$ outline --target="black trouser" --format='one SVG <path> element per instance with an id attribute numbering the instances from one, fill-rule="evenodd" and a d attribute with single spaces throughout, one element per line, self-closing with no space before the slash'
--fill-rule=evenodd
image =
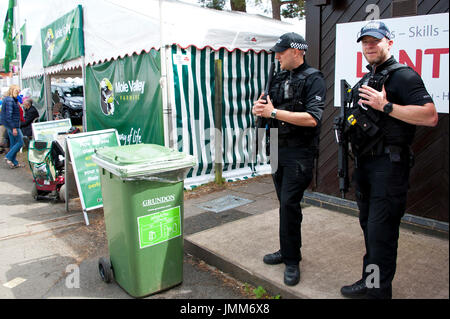
<path id="1" fill-rule="evenodd" d="M 297 147 L 293 148 L 283 147 L 278 150 L 278 168 L 273 177 L 278 199 L 280 203 L 279 215 L 280 217 L 280 226 L 279 231 L 281 255 L 283 256 L 283 260 L 286 265 L 298 264 L 300 260 L 302 212 L 300 202 L 303 197 L 304 191 L 309 185 L 312 179 L 312 172 L 314 164 L 314 152 L 309 149 Z"/>
<path id="2" fill-rule="evenodd" d="M 388 154 L 358 160 L 358 166 L 354 171 L 353 179 L 355 184 L 357 201 L 360 213 L 359 217 L 361 227 L 363 231 L 366 251 L 363 261 L 362 279 L 366 279 L 369 275 L 372 288 L 368 290 L 368 296 L 375 298 L 392 298 L 392 282 L 396 269 L 397 251 L 400 221 L 405 212 L 408 188 L 409 170 L 409 155 L 403 154 L 400 161 L 392 162 Z M 374 264 L 379 270 L 379 289 L 376 285 L 375 269 Z"/>

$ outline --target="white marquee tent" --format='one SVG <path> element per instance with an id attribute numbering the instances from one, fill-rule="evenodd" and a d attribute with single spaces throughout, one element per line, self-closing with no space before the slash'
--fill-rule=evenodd
<path id="1" fill-rule="evenodd" d="M 258 15 L 213 10 L 171 0 L 114 0 L 78 1 L 57 0 L 46 21 L 50 23 L 81 4 L 83 8 L 83 20 L 85 56 L 46 68 L 42 67 L 42 50 L 40 38 L 36 39 L 21 73 L 24 79 L 44 76 L 48 97 L 51 77 L 79 75 L 85 78 L 86 69 L 109 61 L 122 59 L 156 50 L 160 52 L 161 74 L 159 81 L 162 89 L 162 108 L 164 116 L 164 144 L 197 157 L 199 165 L 188 174 L 192 184 L 200 184 L 214 179 L 213 165 L 215 154 L 213 138 L 206 144 L 205 131 L 212 128 L 203 126 L 205 122 L 213 123 L 213 109 L 212 88 L 200 81 L 211 83 L 210 77 L 214 77 L 210 59 L 221 57 L 224 63 L 224 97 L 224 123 L 235 130 L 224 132 L 224 177 L 230 179 L 253 175 L 254 169 L 250 167 L 250 145 L 254 137 L 252 132 L 247 138 L 245 130 L 254 127 L 254 120 L 251 114 L 251 103 L 259 96 L 268 72 L 268 62 L 274 58 L 269 51 L 282 33 L 295 32 L 304 35 L 304 26 L 289 24 Z M 207 66 L 206 78 L 199 79 L 199 65 Z M 187 65 L 176 61 L 180 56 L 188 61 Z M 262 159 L 261 164 L 267 163 L 267 159 Z M 269 165 L 261 165 L 265 167 L 266 173 Z M 85 86 L 85 94 L 90 88 Z M 203 99 L 193 98 L 202 95 Z"/>
<path id="2" fill-rule="evenodd" d="M 158 50 L 163 46 L 176 44 L 183 48 L 194 46 L 200 49 L 207 47 L 214 49 L 225 48 L 230 51 L 237 49 L 244 51 L 252 50 L 256 52 L 263 50 L 269 50 L 280 35 L 286 32 L 296 32 L 303 35 L 305 31 L 303 24 L 294 25 L 278 21 L 262 16 L 236 12 L 221 11 L 204 8 L 172 0 L 129 0 L 125 1 L 117 0 L 54 0 L 54 4 L 46 20 L 50 23 L 74 8 L 80 3 L 83 7 L 85 54 L 85 64 L 88 65 L 124 57 L 133 53 L 140 54 L 143 50 L 147 52 L 153 48 Z M 41 39 L 38 37 L 33 45 L 26 63 L 23 68 L 22 77 L 26 78 L 43 75 Z M 82 65 L 81 59 L 76 59 L 65 63 L 47 68 L 44 73 L 53 74 L 65 70 L 73 69 Z"/>

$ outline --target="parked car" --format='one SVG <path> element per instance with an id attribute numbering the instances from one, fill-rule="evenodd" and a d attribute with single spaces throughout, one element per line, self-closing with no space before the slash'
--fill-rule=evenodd
<path id="1" fill-rule="evenodd" d="M 80 122 L 82 118 L 83 114 L 83 86 L 74 84 L 66 84 L 63 83 L 59 84 L 52 84 L 52 89 L 53 111 L 54 115 L 60 118 L 70 118 L 76 122 Z"/>

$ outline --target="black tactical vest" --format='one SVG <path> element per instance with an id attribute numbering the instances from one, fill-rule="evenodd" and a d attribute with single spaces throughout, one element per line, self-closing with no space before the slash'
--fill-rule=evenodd
<path id="1" fill-rule="evenodd" d="M 306 112 L 304 85 L 307 79 L 311 75 L 320 72 L 320 71 L 311 67 L 309 67 L 299 72 L 285 70 L 278 73 L 274 79 L 270 89 L 270 96 L 275 107 L 280 110 L 285 110 L 293 112 Z M 302 146 L 317 146 L 318 142 L 318 135 L 319 125 L 313 128 L 309 127 L 302 127 L 274 119 L 272 123 L 271 127 L 278 128 L 278 139 L 290 142 L 289 145 Z"/>
<path id="2" fill-rule="evenodd" d="M 386 67 L 381 71 L 375 74 L 371 73 L 366 74 L 352 89 L 352 97 L 353 105 L 347 117 L 347 125 L 349 125 L 349 135 L 352 146 L 352 152 L 357 156 L 362 156 L 369 152 L 378 154 L 383 151 L 384 147 L 392 145 L 407 147 L 412 143 L 415 131 L 415 126 L 406 123 L 374 109 L 367 105 L 358 105 L 360 98 L 358 89 L 364 84 L 375 89 L 381 91 L 384 84 L 392 73 L 403 68 L 408 68 L 407 66 L 397 62 Z M 399 103 L 396 101 L 390 101 L 393 103 Z"/>

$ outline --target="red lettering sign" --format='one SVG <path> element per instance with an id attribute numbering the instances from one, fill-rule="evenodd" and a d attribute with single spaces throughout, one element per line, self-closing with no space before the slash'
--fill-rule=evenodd
<path id="1" fill-rule="evenodd" d="M 440 78 L 440 58 L 442 54 L 449 54 L 449 48 L 435 48 L 433 49 L 426 49 L 423 53 L 421 49 L 416 49 L 416 55 L 415 64 L 405 50 L 399 50 L 399 63 L 405 64 L 409 66 L 415 70 L 421 77 L 422 74 L 423 54 L 433 56 L 432 68 L 432 78 Z M 357 52 L 356 75 L 357 78 L 362 78 L 367 72 L 363 72 L 363 56 L 362 52 Z"/>
<path id="2" fill-rule="evenodd" d="M 363 56 L 362 52 L 357 52 L 357 61 L 356 76 L 357 78 L 361 78 L 366 74 L 369 72 L 363 72 L 362 68 Z"/>
<path id="3" fill-rule="evenodd" d="M 426 49 L 424 53 L 427 54 L 432 54 L 433 56 L 433 69 L 432 78 L 439 78 L 440 70 L 440 55 L 443 54 L 448 54 L 449 52 L 449 48 L 438 48 L 436 49 Z"/>
<path id="4" fill-rule="evenodd" d="M 421 75 L 422 67 L 422 50 L 417 48 L 416 53 L 416 64 L 413 63 L 408 55 L 405 50 L 400 50 L 399 53 L 399 63 L 408 65 L 409 66 L 415 70 L 419 75 Z"/>

